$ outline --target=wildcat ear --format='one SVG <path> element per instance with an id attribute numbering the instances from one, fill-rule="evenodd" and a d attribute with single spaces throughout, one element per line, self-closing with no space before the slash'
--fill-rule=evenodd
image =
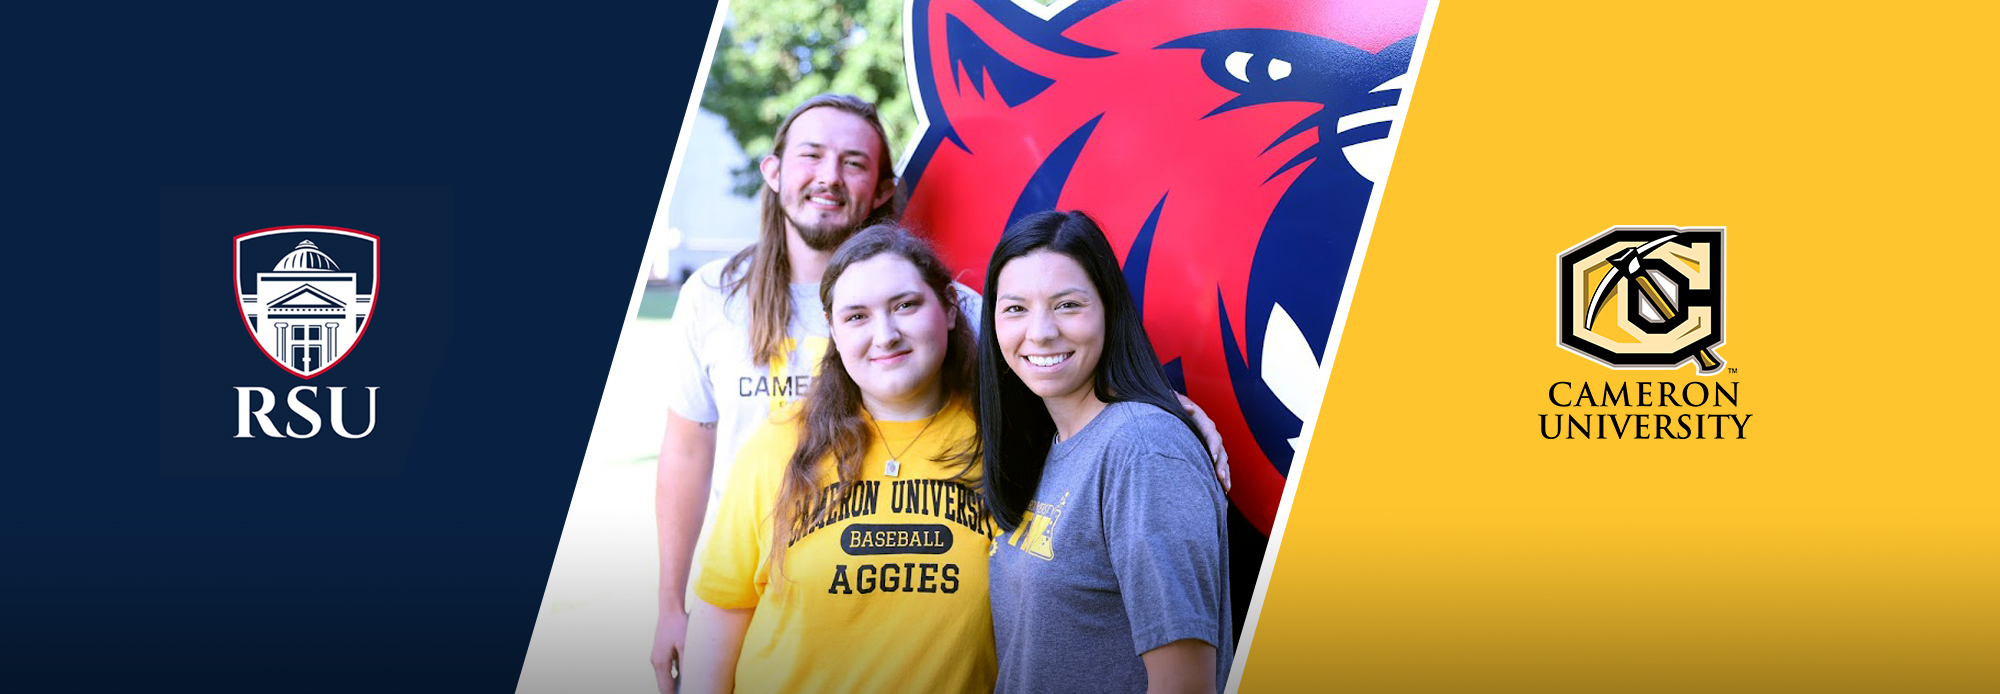
<path id="1" fill-rule="evenodd" d="M 951 92 L 961 96 L 968 86 L 981 98 L 985 98 L 989 79 L 995 93 L 1010 107 L 1017 106 L 1039 94 L 1053 83 L 1052 79 L 1029 70 L 1001 55 L 962 20 L 955 16 L 946 16 L 945 21 L 946 61 L 953 80 Z"/>
<path id="2" fill-rule="evenodd" d="M 908 80 L 920 123 L 915 141 L 905 148 L 898 181 L 905 196 L 903 223 L 936 234 L 939 251 L 952 267 L 969 271 L 970 283 L 980 284 L 994 241 L 1015 213 L 1021 190 L 1029 185 L 1051 150 L 1097 113 L 1096 93 L 1081 88 L 1084 63 L 1115 54 L 1111 51 L 1085 44 L 1064 35 L 1079 21 L 1120 3 L 1116 0 L 1061 0 L 1044 6 L 1039 0 L 909 0 L 905 21 Z"/>
<path id="3" fill-rule="evenodd" d="M 1062 31 L 1104 3 L 1075 3 L 1053 10 L 1041 5 L 1026 6 L 1007 0 L 911 0 L 907 20 L 910 82 L 918 93 L 921 113 L 934 137 L 949 141 L 959 149 L 970 153 L 970 146 L 951 126 L 955 122 L 999 115 L 1030 102 L 1055 83 L 1046 67 L 1060 59 L 1102 57 L 1113 53 L 1063 37 Z"/>

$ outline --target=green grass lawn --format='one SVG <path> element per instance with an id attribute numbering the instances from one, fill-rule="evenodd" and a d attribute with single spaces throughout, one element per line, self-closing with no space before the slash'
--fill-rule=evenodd
<path id="1" fill-rule="evenodd" d="M 678 294 L 678 288 L 661 285 L 649 285 L 644 290 L 637 315 L 639 320 L 666 320 L 671 318 Z"/>

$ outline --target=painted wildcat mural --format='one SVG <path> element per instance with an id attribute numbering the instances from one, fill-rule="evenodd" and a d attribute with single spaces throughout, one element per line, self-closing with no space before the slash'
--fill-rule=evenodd
<path id="1" fill-rule="evenodd" d="M 1112 238 L 1165 368 L 1215 420 L 1231 453 L 1238 526 L 1232 554 L 1254 574 L 1290 469 L 1302 455 L 1325 388 L 1331 330 L 1370 195 L 1389 169 L 1391 123 L 1402 114 L 1412 55 L 1425 8 L 1422 0 L 1361 2 L 1146 0 L 1081 0 L 1043 4 L 1031 0 L 911 0 L 906 21 L 911 81 L 925 125 L 902 165 L 906 223 L 933 237 L 964 282 L 978 287 L 994 242 L 1011 220 L 1044 209 L 1081 209 L 1096 218 Z"/>

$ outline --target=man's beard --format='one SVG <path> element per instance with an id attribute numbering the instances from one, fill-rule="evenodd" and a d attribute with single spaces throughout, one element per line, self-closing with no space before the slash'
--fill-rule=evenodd
<path id="1" fill-rule="evenodd" d="M 828 224 L 813 226 L 801 224 L 787 212 L 787 218 L 793 228 L 796 229 L 802 241 L 814 251 L 826 252 L 835 249 L 859 229 L 861 225 L 838 225 Z"/>

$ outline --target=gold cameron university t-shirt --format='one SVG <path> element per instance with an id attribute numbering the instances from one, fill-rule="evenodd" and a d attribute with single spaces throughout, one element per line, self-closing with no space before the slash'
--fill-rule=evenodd
<path id="1" fill-rule="evenodd" d="M 833 497 L 833 460 L 821 463 L 821 483 L 811 502 L 832 505 L 823 523 L 809 528 L 789 545 L 781 570 L 785 580 L 772 580 L 769 558 L 775 507 L 784 468 L 797 444 L 797 407 L 790 407 L 757 430 L 740 451 L 723 496 L 695 590 L 702 601 L 728 609 L 755 608 L 735 671 L 739 692 L 990 692 L 997 675 L 988 591 L 987 552 L 996 526 L 978 493 L 978 465 L 959 478 L 960 465 L 934 461 L 977 434 L 969 406 L 954 399 L 930 421 L 876 422 L 882 435 L 872 436 L 858 483 L 845 500 Z M 887 465 L 893 449 L 897 465 Z"/>

